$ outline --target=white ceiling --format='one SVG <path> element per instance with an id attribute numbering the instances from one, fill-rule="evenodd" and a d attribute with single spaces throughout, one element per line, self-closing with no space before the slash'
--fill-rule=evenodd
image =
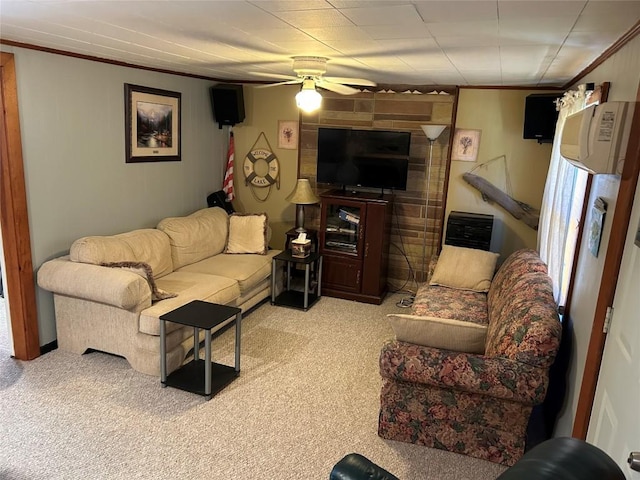
<path id="1" fill-rule="evenodd" d="M 0 0 L 0 39 L 41 46 L 138 65 L 233 81 L 266 79 L 249 73 L 292 74 L 292 55 L 312 55 L 329 57 L 327 75 L 364 78 L 384 84 L 443 85 L 495 85 L 560 86 L 572 79 L 640 20 L 640 1 L 580 0 L 545 1 L 541 0 L 403 0 L 268 0 L 152 1 Z"/>

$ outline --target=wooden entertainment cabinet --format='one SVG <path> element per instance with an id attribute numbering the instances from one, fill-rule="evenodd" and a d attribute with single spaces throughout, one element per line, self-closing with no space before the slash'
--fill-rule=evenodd
<path id="1" fill-rule="evenodd" d="M 332 190 L 321 194 L 321 213 L 319 239 L 320 252 L 323 256 L 322 285 L 322 294 L 335 297 L 375 304 L 381 304 L 387 292 L 387 277 L 393 195 L 389 195 L 366 192 L 357 192 L 346 190 Z"/>

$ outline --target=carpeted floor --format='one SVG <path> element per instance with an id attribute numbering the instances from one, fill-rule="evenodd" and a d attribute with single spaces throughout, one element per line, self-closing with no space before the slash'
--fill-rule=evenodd
<path id="1" fill-rule="evenodd" d="M 325 297 L 306 313 L 265 303 L 243 320 L 242 351 L 242 370 L 239 378 L 208 402 L 202 397 L 171 388 L 161 389 L 159 379 L 136 372 L 121 358 L 96 352 L 80 356 L 56 350 L 27 363 L 14 360 L 0 347 L 0 479 L 19 480 L 69 479 L 223 479 L 227 480 L 288 479 L 326 479 L 334 464 L 349 452 L 359 452 L 404 480 L 493 480 L 505 469 L 499 465 L 443 451 L 381 439 L 376 435 L 380 382 L 377 361 L 381 343 L 393 335 L 384 313 L 407 311 L 394 306 L 401 296 L 389 295 L 382 307 Z M 233 364 L 233 328 L 212 342 L 215 361 Z"/>

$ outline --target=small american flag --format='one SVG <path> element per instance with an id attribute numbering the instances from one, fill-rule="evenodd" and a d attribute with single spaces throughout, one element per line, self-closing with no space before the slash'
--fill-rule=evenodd
<path id="1" fill-rule="evenodd" d="M 222 189 L 226 195 L 226 199 L 228 202 L 232 201 L 235 197 L 233 182 L 233 176 L 234 150 L 234 139 L 233 132 L 230 132 L 229 146 L 227 156 L 227 164 Z"/>

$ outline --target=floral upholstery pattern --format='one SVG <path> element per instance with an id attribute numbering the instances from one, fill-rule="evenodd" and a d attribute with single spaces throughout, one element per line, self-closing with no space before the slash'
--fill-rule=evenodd
<path id="1" fill-rule="evenodd" d="M 511 466 L 523 454 L 526 425 L 531 412 L 531 407 L 517 402 L 493 402 L 490 397 L 464 392 L 460 393 L 447 388 L 430 388 L 423 385 L 390 381 L 384 378 L 381 395 L 388 400 L 380 411 L 378 433 L 381 437 L 455 452 Z"/>
<path id="2" fill-rule="evenodd" d="M 437 287 L 420 288 L 414 304 L 413 314 L 472 320 L 480 318 L 483 307 L 488 323 L 485 355 L 448 351 L 392 340 L 383 346 L 380 356 L 380 372 L 383 380 L 378 432 L 381 437 L 443 449 L 511 466 L 524 454 L 526 428 L 533 407 L 543 402 L 548 386 L 548 372 L 559 347 L 561 328 L 546 267 L 534 250 L 523 249 L 512 254 L 499 269 L 487 294 Z"/>
<path id="3" fill-rule="evenodd" d="M 487 304 L 487 294 L 482 292 L 477 292 L 466 290 L 460 290 L 442 286 L 432 286 L 425 283 L 418 288 L 413 305 L 413 314 L 423 316 L 427 316 L 473 322 L 482 325 L 487 325 L 488 321 Z"/>

